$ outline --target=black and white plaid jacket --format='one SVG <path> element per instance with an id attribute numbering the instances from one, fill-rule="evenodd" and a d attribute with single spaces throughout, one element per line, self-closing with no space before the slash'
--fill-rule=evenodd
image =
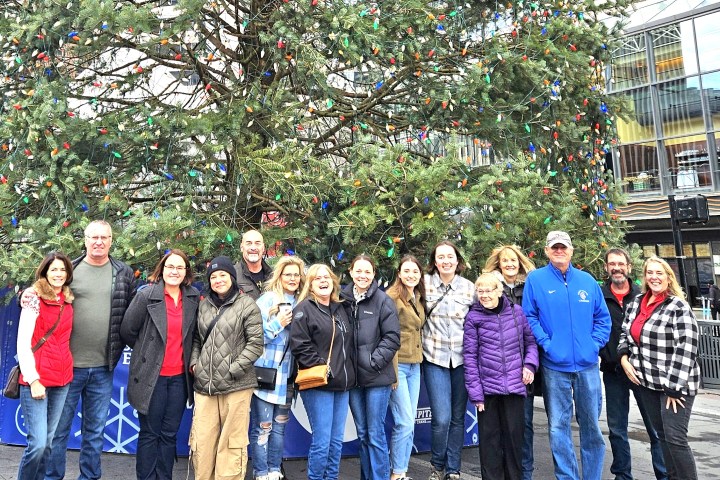
<path id="1" fill-rule="evenodd" d="M 641 385 L 654 390 L 663 391 L 670 396 L 695 395 L 699 386 L 700 374 L 697 358 L 699 338 L 699 331 L 696 319 L 689 305 L 678 297 L 668 296 L 661 304 L 656 307 L 641 330 L 640 340 L 637 344 L 630 334 L 630 327 L 639 312 L 643 294 L 637 296 L 627 309 L 618 348 L 618 358 L 626 354 L 638 374 Z"/>

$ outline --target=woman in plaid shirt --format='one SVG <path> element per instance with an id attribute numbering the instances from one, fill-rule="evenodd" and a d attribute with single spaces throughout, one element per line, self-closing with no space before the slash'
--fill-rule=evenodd
<path id="1" fill-rule="evenodd" d="M 643 269 L 643 293 L 636 298 L 627 310 L 618 348 L 619 361 L 630 381 L 641 387 L 641 400 L 660 439 L 669 479 L 697 480 L 695 462 L 687 438 L 689 420 L 700 377 L 697 355 L 699 332 L 695 316 L 687 302 L 672 270 L 665 260 L 653 256 L 646 260 Z"/>

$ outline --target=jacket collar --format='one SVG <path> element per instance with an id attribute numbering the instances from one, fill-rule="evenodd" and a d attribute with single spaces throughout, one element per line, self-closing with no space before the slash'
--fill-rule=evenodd
<path id="1" fill-rule="evenodd" d="M 353 302 L 355 302 L 353 287 L 355 286 L 353 281 L 342 289 L 340 293 L 341 298 Z M 369 299 L 379 289 L 378 284 L 375 278 L 370 285 L 365 295 L 365 299 Z"/>
<path id="2" fill-rule="evenodd" d="M 632 280 L 628 280 L 630 287 L 629 291 L 624 295 L 623 299 L 623 303 L 627 304 L 635 298 L 640 292 L 640 288 Z M 617 301 L 611 289 L 611 281 L 607 278 L 601 286 L 605 300 Z"/>
<path id="3" fill-rule="evenodd" d="M 40 298 L 49 303 L 58 304 L 57 295 L 52 287 L 45 278 L 41 278 L 33 284 L 33 288 Z M 74 296 L 70 288 L 67 285 L 62 287 L 62 292 L 65 298 L 65 303 L 72 303 L 74 299 Z"/>

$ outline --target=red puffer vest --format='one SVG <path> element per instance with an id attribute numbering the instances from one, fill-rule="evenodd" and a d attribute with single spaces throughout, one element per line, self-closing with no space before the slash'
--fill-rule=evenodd
<path id="1" fill-rule="evenodd" d="M 42 279 L 34 283 L 31 291 L 27 291 L 22 295 L 34 295 L 38 297 L 40 309 L 33 333 L 31 344 L 33 346 L 50 330 L 57 320 L 62 305 L 65 304 L 59 324 L 47 340 L 34 354 L 36 370 L 40 376 L 41 383 L 46 387 L 55 387 L 67 385 L 73 378 L 73 362 L 69 344 L 73 319 L 72 294 L 68 287 L 64 287 L 58 299 L 54 292 L 46 280 Z M 27 385 L 21 373 L 19 380 L 21 384 Z"/>

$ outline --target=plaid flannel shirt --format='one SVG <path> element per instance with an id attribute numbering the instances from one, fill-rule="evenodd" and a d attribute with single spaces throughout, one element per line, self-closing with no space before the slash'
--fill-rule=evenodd
<path id="1" fill-rule="evenodd" d="M 699 337 L 699 330 L 695 316 L 687 303 L 678 297 L 668 296 L 652 313 L 641 330 L 640 341 L 636 343 L 630 334 L 630 327 L 639 311 L 643 294 L 636 297 L 627 310 L 618 347 L 618 357 L 628 354 L 629 360 L 639 375 L 640 384 L 650 389 L 686 395 L 694 395 L 699 387 L 700 373 L 697 360 Z"/>
<path id="2" fill-rule="evenodd" d="M 442 283 L 438 274 L 435 273 L 431 275 L 426 274 L 424 280 L 426 291 L 426 303 L 429 310 L 441 298 L 446 288 L 450 289 L 435 307 L 427 318 L 423 330 L 422 339 L 423 353 L 425 360 L 437 365 L 447 368 L 456 367 L 463 364 L 463 341 L 465 317 L 474 301 L 475 289 L 473 283 L 456 274 L 451 283 L 447 286 Z"/>
<path id="3" fill-rule="evenodd" d="M 254 393 L 257 397 L 269 403 L 280 405 L 287 405 L 287 387 L 288 379 L 294 359 L 288 346 L 290 329 L 282 326 L 275 315 L 270 316 L 269 311 L 272 306 L 282 302 L 290 303 L 294 307 L 296 303 L 296 296 L 285 294 L 282 300 L 278 299 L 274 292 L 266 292 L 256 302 L 261 312 L 263 322 L 264 344 L 264 352 L 255 363 L 256 366 L 279 369 L 276 378 L 276 388 L 272 390 L 256 389 Z"/>

